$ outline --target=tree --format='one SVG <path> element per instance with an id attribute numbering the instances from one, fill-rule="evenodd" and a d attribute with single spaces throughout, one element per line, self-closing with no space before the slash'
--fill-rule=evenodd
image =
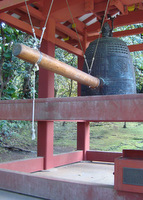
<path id="1" fill-rule="evenodd" d="M 32 97 L 31 93 L 33 69 L 31 64 L 25 62 L 17 58 L 12 55 L 12 49 L 14 44 L 19 42 L 19 43 L 23 42 L 22 43 L 33 46 L 33 38 L 27 34 L 22 32 L 3 23 L 1 23 L 0 26 L 0 78 L 0 99 L 7 99 L 30 98 Z M 38 81 L 38 75 L 37 73 L 36 77 L 37 83 Z"/>

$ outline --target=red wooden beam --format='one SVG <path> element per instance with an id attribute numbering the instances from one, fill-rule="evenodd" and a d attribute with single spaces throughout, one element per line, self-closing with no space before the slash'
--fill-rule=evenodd
<path id="1" fill-rule="evenodd" d="M 74 22 L 77 30 L 79 34 L 80 32 L 82 35 L 86 27 L 85 23 L 82 22 L 76 18 L 74 18 Z M 71 19 L 68 21 L 72 24 L 73 24 L 73 20 Z"/>
<path id="2" fill-rule="evenodd" d="M 110 4 L 110 6 L 113 5 L 123 14 L 125 14 L 125 8 L 123 4 L 120 0 L 112 0 Z"/>
<path id="3" fill-rule="evenodd" d="M 42 12 L 39 11 L 31 6 L 28 6 L 29 11 L 31 16 L 39 20 L 44 21 L 45 19 L 45 17 L 44 17 Z M 28 15 L 27 12 L 26 6 L 21 6 L 23 7 L 19 7 L 19 11 L 20 10 L 24 12 Z"/>
<path id="4" fill-rule="evenodd" d="M 111 152 L 97 151 L 88 151 L 87 150 L 86 155 L 87 160 L 91 161 L 95 161 L 110 162 L 114 162 L 115 158 L 117 158 L 123 155 L 121 154 L 123 153 L 115 152 Z"/>
<path id="5" fill-rule="evenodd" d="M 55 38 L 55 45 L 57 45 L 57 46 L 62 48 L 70 52 L 71 53 L 75 54 L 76 55 L 82 56 L 83 54 L 81 49 L 74 47 L 66 42 L 64 42 L 61 40 L 57 38 Z"/>
<path id="6" fill-rule="evenodd" d="M 143 105 L 143 94 L 135 94 L 131 95 L 117 95 L 95 96 L 84 97 L 64 98 L 56 98 L 40 99 L 36 99 L 35 121 L 58 120 L 71 120 L 77 121 L 81 120 L 90 121 L 116 121 L 120 122 L 129 121 L 143 121 L 143 111 L 142 113 Z M 0 101 L 0 120 L 32 120 L 32 100 L 6 100 L 4 101 Z"/>
<path id="7" fill-rule="evenodd" d="M 127 0 L 120 0 L 122 1 L 124 5 L 131 5 L 136 4 L 142 2 L 142 0 L 129 0 L 131 1 Z"/>
<path id="8" fill-rule="evenodd" d="M 83 39 L 82 35 L 78 34 L 78 36 L 77 36 L 76 32 L 72 30 L 64 25 L 59 23 L 56 24 L 56 29 L 57 29 L 67 35 L 73 39 L 77 40 L 77 42 L 80 38 L 80 40 L 82 43 Z M 79 38 L 77 37 L 79 36 Z"/>
<path id="9" fill-rule="evenodd" d="M 132 45 L 128 46 L 128 47 L 130 51 L 130 52 L 139 51 L 143 51 L 143 44 L 135 44 L 137 45 Z"/>
<path id="10" fill-rule="evenodd" d="M 85 11 L 87 12 L 91 12 L 94 8 L 94 0 L 85 0 Z"/>
<path id="11" fill-rule="evenodd" d="M 2 169 L 15 170 L 13 171 L 25 172 L 29 173 L 42 170 L 44 169 L 44 158 L 42 157 L 36 157 L 38 158 L 33 158 L 20 160 L 8 162 L 0 163 L 0 168 Z"/>
<path id="12" fill-rule="evenodd" d="M 53 158 L 53 163 L 54 163 L 52 167 L 56 167 L 69 164 L 72 163 L 78 162 L 83 160 L 83 151 L 74 151 L 76 152 L 62 153 L 64 154 L 54 155 Z"/>
<path id="13" fill-rule="evenodd" d="M 117 16 L 114 21 L 114 28 L 118 27 L 132 24 L 141 23 L 143 22 L 143 10 L 140 10 L 131 12 L 127 15 L 125 15 Z M 91 35 L 91 34 L 95 34 L 95 32 L 99 32 L 100 30 L 100 26 L 101 26 L 99 22 L 97 22 L 87 27 L 87 33 Z"/>
<path id="14" fill-rule="evenodd" d="M 19 7 L 25 5 L 25 0 L 2 0 L 4 1 L 0 1 L 0 13 L 14 9 Z M 31 0 L 27 0 L 27 4 L 29 4 L 33 2 L 35 2 L 35 1 L 35 0 Z M 41 0 L 36 0 L 36 1 L 39 1 Z"/>
<path id="15" fill-rule="evenodd" d="M 14 17 L 9 15 L 6 13 L 1 13 L 0 16 L 0 20 L 11 26 L 16 28 L 22 31 L 27 32 L 27 33 L 32 35 L 33 34 L 31 26 L 29 24 L 22 21 Z M 35 31 L 38 38 L 39 37 L 40 39 L 41 35 L 41 30 L 40 30 L 36 28 L 35 27 Z"/>
<path id="16" fill-rule="evenodd" d="M 135 29 L 127 30 L 123 31 L 113 32 L 113 37 L 123 37 L 127 36 L 140 34 L 143 33 L 143 28 L 139 28 Z M 88 42 L 91 42 L 95 40 L 99 37 L 99 34 L 97 34 L 97 35 L 89 37 L 88 38 Z"/>
<path id="17" fill-rule="evenodd" d="M 61 22 L 67 21 L 71 19 L 71 15 L 68 9 L 68 7 L 66 1 L 60 1 L 60 5 L 58 1 L 55 1 L 54 4 L 54 6 L 52 10 L 51 15 L 56 19 Z M 71 0 L 73 1 L 68 1 L 69 5 L 73 18 L 83 15 L 86 13 L 85 10 L 85 0 Z"/>
<path id="18" fill-rule="evenodd" d="M 143 33 L 143 28 L 138 28 L 134 29 L 128 30 L 123 31 L 113 32 L 113 37 L 123 37 L 131 35 L 135 35 Z"/>
<path id="19" fill-rule="evenodd" d="M 126 25 L 141 23 L 143 22 L 143 10 L 138 10 L 136 11 L 131 12 L 127 15 L 119 16 L 114 20 L 114 27 L 118 27 Z"/>

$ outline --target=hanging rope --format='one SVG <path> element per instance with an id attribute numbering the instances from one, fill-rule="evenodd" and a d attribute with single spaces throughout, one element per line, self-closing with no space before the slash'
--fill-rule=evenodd
<path id="1" fill-rule="evenodd" d="M 30 13 L 27 3 L 27 1 L 25 0 L 25 3 L 29 19 L 32 30 L 36 45 L 37 49 L 39 49 L 41 45 L 43 38 L 46 28 L 47 24 L 51 11 L 54 1 L 55 0 L 52 0 L 50 6 L 46 19 L 44 26 L 42 29 L 41 37 L 40 38 L 39 43 L 38 40 L 36 36 L 35 30 L 33 25 Z"/>
<path id="2" fill-rule="evenodd" d="M 26 0 L 25 1 L 25 3 L 29 19 L 33 34 L 34 38 L 34 49 L 37 49 L 39 52 L 39 48 L 40 49 L 43 38 L 46 28 L 47 24 L 51 11 L 54 1 L 55 0 L 52 0 L 50 6 L 46 19 L 44 26 L 42 29 L 42 33 L 39 41 L 39 43 L 37 38 L 36 35 L 35 30 L 33 25 L 32 20 L 28 6 Z M 34 125 L 35 117 L 35 95 L 36 91 L 35 86 L 35 75 L 37 70 L 39 70 L 39 66 L 38 66 L 42 59 L 42 54 L 40 51 L 40 57 L 38 61 L 34 64 L 33 68 L 34 72 L 33 77 L 33 99 L 32 114 L 32 140 L 36 139 L 35 138 L 35 129 Z"/>
<path id="3" fill-rule="evenodd" d="M 51 11 L 54 1 L 55 0 L 51 0 L 53 1 L 51 2 L 49 10 L 47 16 L 45 23 L 45 24 L 42 30 L 43 30 L 41 36 L 40 40 L 39 45 L 41 45 L 43 38 L 46 28 L 47 24 Z"/>
<path id="4" fill-rule="evenodd" d="M 38 45 L 38 40 L 36 36 L 35 30 L 33 25 L 31 17 L 27 3 L 27 1 L 25 0 L 25 4 L 26 6 L 27 12 L 29 19 L 32 30 L 34 39 L 35 41 L 34 45 L 37 47 Z"/>
<path id="5" fill-rule="evenodd" d="M 76 34 L 78 38 L 79 43 L 83 54 L 84 58 L 87 68 L 88 70 L 89 68 L 89 66 L 87 61 L 86 56 L 84 53 L 84 51 L 80 40 L 79 35 L 77 30 L 76 25 L 74 27 L 74 28 L 76 32 Z M 68 0 L 66 0 L 66 1 L 68 8 L 72 21 L 73 24 L 75 24 L 74 19 L 69 5 Z"/>
<path id="6" fill-rule="evenodd" d="M 101 28 L 97 42 L 97 44 L 94 52 L 93 55 L 92 61 L 90 67 L 89 65 L 85 54 L 84 53 L 83 49 L 79 36 L 76 26 L 75 25 L 75 30 L 78 38 L 81 49 L 83 53 L 84 59 L 88 72 L 88 74 L 92 74 L 91 73 L 93 66 L 93 65 L 95 58 L 95 57 L 97 50 L 100 39 L 101 31 L 103 27 L 106 15 L 107 15 L 107 12 L 110 0 L 108 0 L 107 3 L 104 15 L 101 26 Z M 74 21 L 74 19 L 69 5 L 68 0 L 66 0 L 66 1 L 70 15 L 72 20 L 73 24 L 75 24 Z"/>
<path id="7" fill-rule="evenodd" d="M 91 73 L 93 66 L 96 54 L 98 47 L 98 46 L 100 39 L 101 32 L 104 24 L 105 18 L 106 17 L 109 4 L 110 0 L 108 0 L 105 11 L 101 26 L 100 32 L 98 37 L 96 46 L 94 51 L 92 60 L 91 65 L 89 71 Z"/>
<path id="8" fill-rule="evenodd" d="M 32 106 L 33 104 L 32 109 L 32 140 L 35 140 L 35 131 L 34 122 L 35 118 L 34 120 L 35 116 L 35 92 L 36 94 L 35 87 L 35 66 L 34 64 L 33 71 L 34 69 L 33 83 L 33 102 Z"/>

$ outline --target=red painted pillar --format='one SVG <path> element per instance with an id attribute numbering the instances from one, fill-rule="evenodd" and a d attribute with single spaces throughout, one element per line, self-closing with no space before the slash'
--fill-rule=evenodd
<path id="1" fill-rule="evenodd" d="M 89 150 L 90 138 L 90 126 L 89 122 L 78 122 L 77 125 L 77 150 L 83 150 L 83 160 L 86 160 L 86 151 Z M 81 70 L 83 67 L 84 59 L 83 57 L 79 57 L 78 60 L 78 68 Z M 79 83 L 78 85 L 78 96 L 82 95 L 81 94 L 81 87 Z"/>
<path id="2" fill-rule="evenodd" d="M 38 132 L 37 151 L 37 155 L 39 156 L 43 156 L 44 158 L 44 169 L 52 168 L 53 166 L 53 149 L 54 127 L 54 123 L 53 121 L 49 122 L 45 121 L 41 121 L 39 122 L 38 123 Z M 54 97 L 54 73 L 44 69 L 40 69 L 39 72 L 39 98 L 47 98 Z M 53 57 L 55 57 L 55 50 L 54 37 L 55 39 L 54 28 L 55 26 L 51 26 L 55 23 L 51 23 L 51 20 L 48 26 L 49 27 L 50 26 L 50 32 L 48 32 L 49 30 L 49 28 L 46 33 L 45 33 L 48 39 L 43 41 L 42 44 L 41 51 Z M 52 36 L 51 33 L 51 32 L 53 32 Z"/>

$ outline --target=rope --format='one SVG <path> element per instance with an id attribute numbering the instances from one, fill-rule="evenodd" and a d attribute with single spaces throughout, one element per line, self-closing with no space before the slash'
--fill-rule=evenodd
<path id="1" fill-rule="evenodd" d="M 55 0 L 52 0 L 51 4 L 50 5 L 49 11 L 47 15 L 47 17 L 45 23 L 45 24 L 42 30 L 43 30 L 41 36 L 40 40 L 39 45 L 41 45 L 43 38 L 46 28 L 47 24 L 51 11 L 54 1 Z"/>
<path id="2" fill-rule="evenodd" d="M 78 38 L 81 49 L 83 53 L 84 58 L 86 66 L 87 66 L 88 74 L 92 74 L 91 73 L 93 66 L 93 65 L 95 58 L 95 57 L 97 50 L 100 39 L 101 31 L 100 32 L 98 38 L 97 43 L 93 56 L 92 61 L 90 67 L 89 66 L 86 56 L 84 53 L 83 49 L 79 36 L 78 32 L 76 28 L 76 27 L 75 25 L 75 30 Z M 110 0 L 108 0 L 105 11 L 101 26 L 101 30 L 102 30 L 105 19 L 107 12 Z M 75 24 L 74 21 L 72 13 L 69 5 L 68 0 L 66 0 L 66 1 L 70 15 L 72 20 L 73 24 Z"/>
<path id="3" fill-rule="evenodd" d="M 34 64 L 34 68 L 33 71 L 34 69 L 33 83 L 33 101 L 32 114 L 32 140 L 35 140 L 35 129 L 34 125 L 35 117 L 35 91 L 36 93 L 35 88 L 35 66 Z"/>
<path id="4" fill-rule="evenodd" d="M 35 31 L 32 21 L 31 17 L 28 6 L 26 0 L 25 1 L 25 3 L 28 15 L 30 23 L 32 30 L 35 42 L 35 45 L 38 46 L 38 42 Z"/>
<path id="5" fill-rule="evenodd" d="M 95 58 L 95 57 L 97 50 L 100 39 L 101 32 L 104 24 L 105 19 L 107 12 L 110 0 L 108 0 L 105 11 L 104 15 L 101 26 L 100 32 L 97 40 L 97 44 L 95 48 L 95 49 L 92 60 L 90 68 L 90 73 L 91 73 L 93 66 Z"/>
<path id="6" fill-rule="evenodd" d="M 34 49 L 40 50 L 38 49 L 40 48 L 43 38 L 46 28 L 47 24 L 50 14 L 54 1 L 55 0 L 52 0 L 50 6 L 46 19 L 44 26 L 42 29 L 41 37 L 40 38 L 39 43 L 38 41 L 32 21 L 28 6 L 26 0 L 25 1 L 25 3 L 29 19 L 33 34 L 35 42 L 34 43 Z M 36 69 L 35 69 L 36 67 L 38 71 L 39 70 L 39 66 L 38 66 L 40 63 L 42 59 L 42 54 L 40 51 L 40 56 L 38 60 L 34 65 L 33 68 L 34 66 L 33 82 L 33 99 L 32 114 L 32 140 L 36 139 L 35 138 L 35 130 L 34 126 L 35 116 L 35 92 L 36 94 L 35 85 L 35 75 Z"/>
<path id="7" fill-rule="evenodd" d="M 43 38 L 46 28 L 47 24 L 51 11 L 54 1 L 55 0 L 52 0 L 50 6 L 46 19 L 44 26 L 42 29 L 41 37 L 40 38 L 39 42 L 38 44 L 38 39 L 37 39 L 34 27 L 32 21 L 30 13 L 26 0 L 25 1 L 25 3 L 28 15 L 29 19 L 33 34 L 35 41 L 36 47 L 39 49 L 41 45 Z"/>
<path id="8" fill-rule="evenodd" d="M 74 26 L 76 33 L 76 34 L 78 38 L 79 43 L 83 54 L 86 65 L 88 70 L 89 70 L 89 66 L 87 61 L 86 56 L 84 53 L 84 51 L 80 40 L 78 32 L 76 26 Z M 66 1 L 70 15 L 72 20 L 73 24 L 75 24 L 73 16 L 69 5 L 68 0 L 66 0 Z"/>

